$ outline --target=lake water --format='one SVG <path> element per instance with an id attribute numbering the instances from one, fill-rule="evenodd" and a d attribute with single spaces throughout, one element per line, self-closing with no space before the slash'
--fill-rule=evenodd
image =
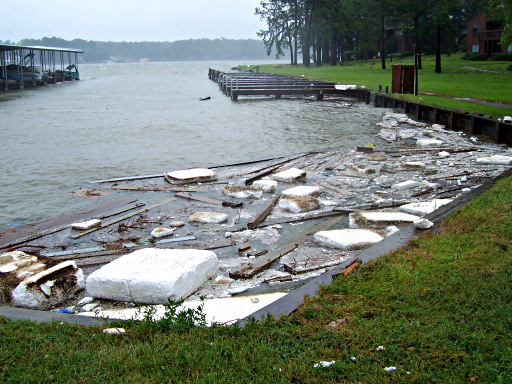
<path id="1" fill-rule="evenodd" d="M 0 230 L 66 212 L 91 202 L 68 195 L 87 181 L 127 176 L 157 174 L 167 171 L 199 166 L 204 167 L 274 157 L 325 148 L 338 147 L 350 149 L 373 142 L 370 135 L 379 131 L 375 124 L 384 111 L 356 102 L 354 107 L 346 109 L 341 102 L 297 99 L 241 98 L 235 103 L 221 92 L 216 84 L 208 79 L 208 68 L 230 71 L 231 66 L 250 63 L 230 62 L 174 62 L 170 63 L 91 64 L 79 66 L 82 81 L 24 90 L 21 97 L 0 103 L 0 161 L 2 172 L 0 178 Z M 209 96 L 210 100 L 199 100 Z"/>

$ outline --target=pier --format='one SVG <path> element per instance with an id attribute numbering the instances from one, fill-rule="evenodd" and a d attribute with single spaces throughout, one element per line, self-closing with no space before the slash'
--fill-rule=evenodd
<path id="1" fill-rule="evenodd" d="M 45 47 L 39 46 L 24 46 L 0 44 L 0 90 L 5 91 L 12 89 L 21 89 L 60 82 L 79 80 L 78 63 L 78 55 L 84 51 L 78 49 Z"/>
<path id="2" fill-rule="evenodd" d="M 370 90 L 358 88 L 357 87 L 293 77 L 255 71 L 244 71 L 227 73 L 209 68 L 209 79 L 218 83 L 221 90 L 233 100 L 238 100 L 239 96 L 272 96 L 279 98 L 286 95 L 291 96 L 316 96 L 316 100 L 323 100 L 325 95 L 337 95 L 365 100 L 366 103 L 370 103 Z"/>

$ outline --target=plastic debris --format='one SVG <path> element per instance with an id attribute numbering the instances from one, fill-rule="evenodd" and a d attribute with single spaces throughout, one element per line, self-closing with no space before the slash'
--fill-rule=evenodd
<path id="1" fill-rule="evenodd" d="M 103 332 L 105 334 L 110 334 L 114 335 L 119 334 L 123 334 L 126 332 L 124 328 L 106 328 L 108 329 L 104 329 Z"/>
<path id="2" fill-rule="evenodd" d="M 336 363 L 336 361 L 320 361 L 320 362 L 315 364 L 314 367 L 315 368 L 326 368 Z"/>
<path id="3" fill-rule="evenodd" d="M 384 370 L 388 372 L 391 372 L 396 370 L 397 368 L 393 366 L 389 366 L 391 367 L 385 367 Z"/>

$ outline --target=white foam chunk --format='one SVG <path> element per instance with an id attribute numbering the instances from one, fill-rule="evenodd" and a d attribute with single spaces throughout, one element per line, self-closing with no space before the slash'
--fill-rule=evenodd
<path id="1" fill-rule="evenodd" d="M 196 212 L 189 217 L 188 220 L 191 223 L 213 224 L 217 224 L 228 221 L 228 215 L 223 213 L 209 212 Z"/>
<path id="2" fill-rule="evenodd" d="M 430 201 L 411 203 L 400 206 L 401 211 L 415 215 L 423 216 L 432 212 L 433 212 L 440 207 L 449 203 L 453 200 L 451 199 L 435 199 Z"/>
<path id="3" fill-rule="evenodd" d="M 314 210 L 319 208 L 319 203 L 317 199 L 311 196 L 298 196 L 296 197 L 281 198 L 279 202 L 279 207 L 284 210 L 296 213 L 300 213 L 309 211 Z"/>
<path id="4" fill-rule="evenodd" d="M 502 164 L 507 165 L 512 164 L 512 157 L 508 156 L 498 155 L 494 155 L 496 156 L 484 157 L 476 159 L 477 163 L 494 164 Z"/>
<path id="5" fill-rule="evenodd" d="M 309 196 L 314 196 L 318 195 L 320 191 L 320 187 L 310 186 L 298 186 L 291 188 L 287 189 L 282 192 L 282 196 L 287 197 Z"/>
<path id="6" fill-rule="evenodd" d="M 396 190 L 400 190 L 411 189 L 419 186 L 420 184 L 420 182 L 418 181 L 410 180 L 399 183 L 391 185 L 391 189 Z"/>
<path id="7" fill-rule="evenodd" d="M 173 183 L 180 184 L 199 182 L 208 182 L 217 180 L 217 174 L 215 171 L 205 168 L 194 168 L 192 169 L 188 169 L 169 172 L 166 173 L 166 178 Z"/>
<path id="8" fill-rule="evenodd" d="M 151 233 L 151 235 L 155 238 L 165 237 L 170 236 L 173 234 L 174 229 L 173 228 L 157 227 L 159 228 L 154 228 Z"/>
<path id="9" fill-rule="evenodd" d="M 434 139 L 419 139 L 416 141 L 416 145 L 420 147 L 425 147 L 438 146 L 443 144 L 444 142 L 440 140 Z"/>
<path id="10" fill-rule="evenodd" d="M 278 183 L 274 180 L 262 179 L 263 180 L 258 180 L 254 181 L 252 185 L 253 187 L 258 188 L 265 192 L 270 193 L 274 193 L 277 188 Z"/>
<path id="11" fill-rule="evenodd" d="M 254 198 L 261 198 L 263 194 L 263 190 L 261 189 L 250 186 L 232 185 L 226 185 L 222 188 L 221 192 L 226 195 L 232 197 L 241 199 Z"/>
<path id="12" fill-rule="evenodd" d="M 316 233 L 314 236 L 314 240 L 321 245 L 344 250 L 355 250 L 365 248 L 383 239 L 383 237 L 374 231 L 366 229 L 339 229 L 337 230 L 321 231 Z"/>
<path id="13" fill-rule="evenodd" d="M 159 304 L 166 304 L 168 299 L 177 300 L 185 298 L 199 288 L 206 280 L 217 272 L 219 262 L 215 252 L 204 250 L 189 250 L 144 248 L 121 257 L 93 272 L 86 280 L 86 288 L 90 296 L 119 301 L 130 301 L 138 303 Z"/>
<path id="14" fill-rule="evenodd" d="M 102 225 L 101 224 L 101 220 L 97 219 L 94 219 L 90 220 L 82 222 L 78 222 L 71 224 L 72 229 L 85 230 L 95 227 Z"/>
<path id="15" fill-rule="evenodd" d="M 296 168 L 291 168 L 289 169 L 281 172 L 275 173 L 277 174 L 272 175 L 273 179 L 277 181 L 288 182 L 294 182 L 302 179 L 306 177 L 306 172 L 300 169 Z"/>
<path id="16" fill-rule="evenodd" d="M 387 226 L 414 222 L 416 220 L 420 219 L 420 217 L 402 212 L 388 212 L 371 211 L 367 212 L 353 212 L 349 214 L 349 222 L 350 228 L 358 228 L 363 226 L 368 227 L 387 227 Z"/>

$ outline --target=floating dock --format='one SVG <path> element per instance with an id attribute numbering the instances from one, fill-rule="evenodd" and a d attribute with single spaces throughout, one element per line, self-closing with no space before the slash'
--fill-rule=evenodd
<path id="1" fill-rule="evenodd" d="M 79 80 L 78 63 L 78 55 L 84 51 L 78 49 L 45 47 L 39 46 L 24 46 L 0 44 L 0 90 L 5 91 L 12 89 L 21 89 L 60 82 Z"/>
<path id="2" fill-rule="evenodd" d="M 365 100 L 366 103 L 370 103 L 371 93 L 368 89 L 362 89 L 355 86 L 345 85 L 338 84 L 293 77 L 261 72 L 245 71 L 227 73 L 209 68 L 209 79 L 218 83 L 221 90 L 233 100 L 238 100 L 239 96 L 272 96 L 279 98 L 286 95 L 290 96 L 316 96 L 316 100 L 323 100 L 325 95 L 338 95 Z"/>

